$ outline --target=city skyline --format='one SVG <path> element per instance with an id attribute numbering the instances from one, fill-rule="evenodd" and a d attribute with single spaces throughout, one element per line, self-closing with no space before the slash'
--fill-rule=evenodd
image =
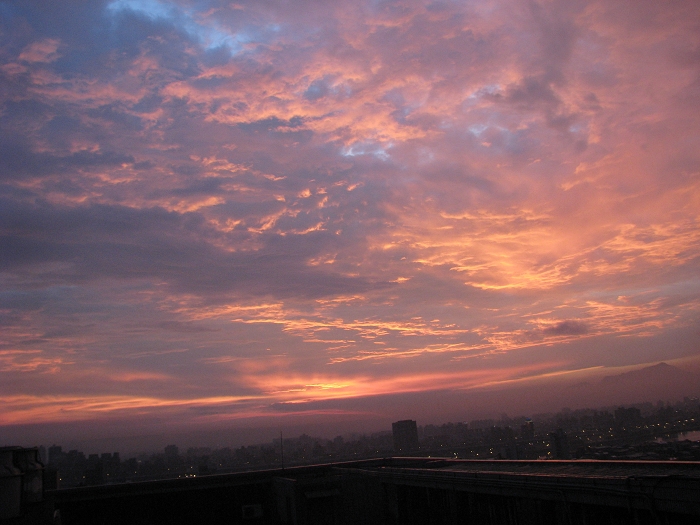
<path id="1" fill-rule="evenodd" d="M 211 431 L 334 426 L 373 429 L 403 419 L 463 420 L 496 414 L 599 405 L 664 400 L 700 393 L 700 227 L 700 10 L 698 2 L 546 1 L 518 2 L 321 1 L 124 0 L 47 2 L 30 0 L 0 3 L 0 429 L 5 436 L 55 432 L 89 438 Z"/>
<path id="2" fill-rule="evenodd" d="M 548 441 L 552 432 L 573 432 L 572 437 L 586 437 L 585 446 L 617 446 L 622 448 L 679 441 L 699 442 L 700 432 L 697 418 L 698 398 L 685 398 L 674 403 L 659 401 L 655 403 L 645 402 L 625 406 L 619 405 L 573 409 L 567 407 L 555 412 L 511 415 L 502 414 L 498 417 L 460 421 L 422 422 L 407 420 L 391 423 L 389 428 L 378 428 L 368 432 L 351 431 L 336 433 L 326 426 L 316 435 L 305 432 L 299 434 L 264 432 L 257 435 L 241 437 L 222 434 L 208 436 L 203 439 L 202 435 L 160 435 L 158 441 L 127 439 L 73 441 L 69 443 L 35 444 L 43 461 L 52 456 L 51 449 L 68 449 L 95 457 L 107 453 L 115 453 L 123 459 L 144 457 L 163 453 L 165 449 L 180 449 L 188 455 L 207 455 L 209 451 L 277 447 L 283 439 L 285 443 L 301 443 L 322 442 L 333 446 L 350 445 L 348 456 L 361 453 L 351 443 L 374 443 L 375 450 L 371 446 L 363 448 L 362 454 L 386 453 L 389 448 L 401 456 L 395 441 L 396 427 L 407 424 L 414 427 L 423 446 L 410 452 L 424 457 L 434 455 L 454 455 L 450 448 L 473 445 L 486 446 L 490 455 L 497 456 L 501 445 L 530 442 L 537 436 L 539 442 Z M 316 455 L 316 459 L 325 461 L 330 458 Z M 626 422 L 630 428 L 622 430 Z M 314 460 L 312 455 L 304 460 Z"/>

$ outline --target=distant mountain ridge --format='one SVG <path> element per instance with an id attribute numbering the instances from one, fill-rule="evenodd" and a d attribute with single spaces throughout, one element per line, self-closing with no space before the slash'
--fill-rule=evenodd
<path id="1" fill-rule="evenodd" d="M 675 381 L 679 380 L 684 381 L 694 380 L 696 375 L 664 362 L 660 363 L 640 369 L 609 376 L 606 376 L 599 382 L 603 384 L 616 384 L 620 382 L 626 382 L 633 381 L 636 383 L 640 381 Z"/>
<path id="2" fill-rule="evenodd" d="M 594 387 L 595 392 L 591 392 L 591 400 L 600 404 L 613 403 L 631 403 L 643 400 L 650 401 L 679 399 L 686 396 L 694 397 L 700 395 L 700 377 L 696 374 L 662 362 L 655 365 L 615 375 L 603 377 Z"/>

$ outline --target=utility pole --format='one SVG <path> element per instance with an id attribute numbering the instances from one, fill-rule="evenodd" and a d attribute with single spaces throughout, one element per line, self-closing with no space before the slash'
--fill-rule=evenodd
<path id="1" fill-rule="evenodd" d="M 282 470 L 284 470 L 284 460 L 283 441 L 283 435 L 281 430 L 280 432 L 280 436 L 281 454 L 281 460 Z"/>

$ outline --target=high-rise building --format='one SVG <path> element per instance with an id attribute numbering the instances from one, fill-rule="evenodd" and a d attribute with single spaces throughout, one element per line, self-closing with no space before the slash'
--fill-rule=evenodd
<path id="1" fill-rule="evenodd" d="M 571 457 L 569 449 L 568 438 L 565 432 L 560 428 L 555 432 L 549 433 L 550 443 L 553 447 L 553 450 L 555 459 L 571 459 Z"/>
<path id="2" fill-rule="evenodd" d="M 413 420 L 402 420 L 391 424 L 392 428 L 394 445 L 394 450 L 397 452 L 410 452 L 418 450 L 419 446 L 418 440 L 417 423 Z"/>
<path id="3" fill-rule="evenodd" d="M 62 447 L 55 445 L 49 447 L 48 452 L 48 459 L 47 464 L 54 464 L 54 465 L 58 463 L 63 454 Z"/>
<path id="4" fill-rule="evenodd" d="M 530 442 L 534 441 L 534 425 L 533 421 L 528 418 L 525 423 L 521 427 L 521 437 L 524 442 Z"/>

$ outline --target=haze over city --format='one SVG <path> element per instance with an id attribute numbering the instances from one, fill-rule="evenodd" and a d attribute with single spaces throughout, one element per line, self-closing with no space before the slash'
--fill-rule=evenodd
<path id="1" fill-rule="evenodd" d="M 421 424 L 660 400 L 700 395 L 700 3 L 693 1 L 336 1 L 111 0 L 51 2 L 26 0 L 0 2 L 0 434 L 7 445 L 113 439 L 161 447 L 171 436 L 224 434 L 241 443 L 267 439 L 283 430 L 333 436 L 350 431 L 388 430 L 392 421 L 412 418 Z"/>

